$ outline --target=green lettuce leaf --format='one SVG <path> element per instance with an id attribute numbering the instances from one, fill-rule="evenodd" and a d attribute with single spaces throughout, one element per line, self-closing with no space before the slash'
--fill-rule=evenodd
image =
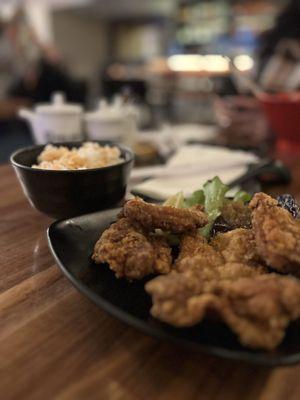
<path id="1" fill-rule="evenodd" d="M 233 201 L 243 201 L 245 203 L 251 200 L 252 196 L 248 193 L 242 190 L 241 190 L 237 192 L 234 197 Z"/>
<path id="2" fill-rule="evenodd" d="M 204 205 L 205 199 L 204 191 L 201 188 L 200 190 L 194 191 L 191 196 L 186 199 L 186 204 L 189 208 L 190 207 L 197 205 Z"/>
<path id="3" fill-rule="evenodd" d="M 227 185 L 223 184 L 219 177 L 215 177 L 210 181 L 206 182 L 203 187 L 203 190 L 205 198 L 204 205 L 206 214 L 208 215 L 209 223 L 205 227 L 201 229 L 201 233 L 206 237 L 208 237 L 214 222 L 221 214 L 221 210 L 226 200 L 225 196 L 229 189 Z"/>
<path id="4" fill-rule="evenodd" d="M 219 177 L 215 176 L 212 180 L 207 181 L 203 186 L 203 189 L 196 190 L 191 196 L 185 199 L 182 191 L 168 198 L 163 205 L 168 206 L 172 206 L 178 208 L 182 208 L 191 207 L 197 205 L 203 205 L 209 220 L 208 224 L 200 230 L 203 235 L 208 238 L 215 221 L 221 214 L 222 209 L 226 202 L 230 201 L 239 201 L 248 202 L 252 197 L 246 192 L 241 190 L 236 193 L 233 200 L 227 199 L 225 196 L 229 189 L 229 187 L 222 182 Z M 172 235 L 169 233 L 165 233 L 170 241 L 174 243 L 178 241 L 177 235 Z"/>
<path id="5" fill-rule="evenodd" d="M 178 208 L 185 208 L 186 206 L 186 205 L 183 192 L 181 191 L 170 197 L 162 204 L 165 206 L 170 206 Z"/>

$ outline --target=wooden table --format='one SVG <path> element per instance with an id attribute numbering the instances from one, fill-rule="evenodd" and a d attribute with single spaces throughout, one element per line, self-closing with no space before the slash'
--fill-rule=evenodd
<path id="1" fill-rule="evenodd" d="M 0 171 L 0 275 L 0 322 L 0 395 L 2 399 L 38 399 L 98 399 L 105 400 L 176 399 L 265 400 L 296 400 L 300 398 L 300 366 L 272 369 L 257 367 L 194 353 L 167 343 L 162 343 L 127 326 L 106 314 L 75 290 L 59 271 L 48 249 L 46 238 L 46 229 L 51 221 L 31 208 L 21 191 L 13 172 L 9 166 L 1 166 Z M 289 159 L 295 178 L 290 188 L 282 188 L 285 192 L 290 191 L 300 197 L 300 160 Z"/>

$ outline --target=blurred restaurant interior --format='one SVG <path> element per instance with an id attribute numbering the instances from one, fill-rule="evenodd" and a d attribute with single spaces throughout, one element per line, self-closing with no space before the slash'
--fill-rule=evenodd
<path id="1" fill-rule="evenodd" d="M 300 84 L 300 28 L 299 24 L 300 8 L 299 1 L 243 0 L 109 0 L 11 0 L 1 2 L 0 77 L 1 98 L 0 105 L 0 162 L 6 161 L 13 150 L 33 142 L 29 124 L 18 116 L 18 109 L 50 102 L 53 92 L 63 92 L 68 102 L 81 103 L 86 111 L 95 109 L 100 99 L 112 100 L 117 94 L 135 106 L 138 116 L 138 130 L 146 132 L 145 136 L 168 127 L 180 127 L 195 136 L 198 128 L 200 139 L 235 146 L 262 150 L 271 146 L 274 141 L 274 125 L 261 101 L 256 99 L 246 77 L 250 77 L 256 86 L 268 93 L 292 92 L 295 97 Z M 233 75 L 229 60 L 224 55 L 230 57 L 239 72 Z M 275 134 L 281 133 L 281 126 Z"/>
<path id="2" fill-rule="evenodd" d="M 0 0 L 0 245 L 0 345 L 1 351 L 0 396 L 6 400 L 156 400 L 300 400 L 300 0 Z"/>

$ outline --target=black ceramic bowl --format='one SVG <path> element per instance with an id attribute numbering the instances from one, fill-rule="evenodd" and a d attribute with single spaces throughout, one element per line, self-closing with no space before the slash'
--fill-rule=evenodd
<path id="1" fill-rule="evenodd" d="M 100 168 L 81 170 L 68 170 L 64 171 L 46 170 L 31 168 L 32 165 L 37 163 L 37 158 L 43 149 L 45 145 L 37 145 L 18 150 L 11 155 L 11 162 L 15 170 L 24 192 L 33 207 L 45 214 L 57 219 L 70 217 L 112 207 L 122 200 L 126 192 L 126 188 L 133 162 L 134 157 L 132 151 L 121 145 L 117 145 L 121 152 L 121 157 L 125 160 L 117 165 Z M 61 142 L 54 145 L 63 145 L 67 147 L 80 147 L 83 142 Z M 104 141 L 98 141 L 99 145 L 112 144 Z"/>

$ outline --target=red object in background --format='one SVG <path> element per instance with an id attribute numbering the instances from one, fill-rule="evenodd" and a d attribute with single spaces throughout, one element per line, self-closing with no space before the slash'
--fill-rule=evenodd
<path id="1" fill-rule="evenodd" d="M 286 150 L 300 153 L 300 92 L 293 92 L 289 93 L 269 94 L 264 93 L 259 96 L 260 102 L 269 122 L 277 137 L 277 148 L 280 150 Z"/>

